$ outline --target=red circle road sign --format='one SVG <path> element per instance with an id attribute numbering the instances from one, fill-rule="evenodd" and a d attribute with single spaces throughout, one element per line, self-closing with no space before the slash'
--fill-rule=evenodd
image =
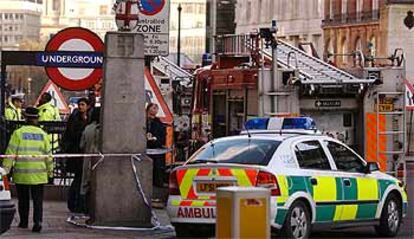
<path id="1" fill-rule="evenodd" d="M 37 61 L 44 65 L 47 74 L 52 81 L 57 85 L 67 90 L 82 90 L 87 89 L 98 83 L 102 76 L 103 72 L 102 68 L 103 62 L 103 58 L 104 44 L 98 35 L 87 29 L 78 27 L 70 27 L 62 30 L 52 37 L 47 44 L 44 53 L 37 57 Z"/>

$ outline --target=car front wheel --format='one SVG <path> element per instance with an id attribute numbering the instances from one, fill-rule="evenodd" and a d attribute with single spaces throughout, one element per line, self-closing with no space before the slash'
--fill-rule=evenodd
<path id="1" fill-rule="evenodd" d="M 387 199 L 384 204 L 384 206 L 381 213 L 380 224 L 380 225 L 375 228 L 377 233 L 379 236 L 388 237 L 392 237 L 396 236 L 399 230 L 401 224 L 402 216 L 402 208 L 401 203 L 397 196 L 393 194 L 387 198 Z"/>
<path id="2" fill-rule="evenodd" d="M 309 238 L 310 233 L 311 229 L 311 222 L 310 215 L 309 211 L 304 202 L 300 201 L 296 201 L 298 202 L 293 203 L 288 212 L 285 223 L 283 227 L 282 232 L 283 238 L 296 239 L 305 239 Z"/>

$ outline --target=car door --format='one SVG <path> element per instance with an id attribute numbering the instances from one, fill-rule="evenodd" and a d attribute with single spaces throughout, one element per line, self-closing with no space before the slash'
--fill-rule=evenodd
<path id="1" fill-rule="evenodd" d="M 335 215 L 335 207 L 338 202 L 338 195 L 341 196 L 342 189 L 340 180 L 336 179 L 335 172 L 331 170 L 333 166 L 322 147 L 320 141 L 316 140 L 309 140 L 305 141 L 301 141 L 294 146 L 295 155 L 300 169 L 300 174 L 303 176 L 308 192 L 312 197 L 316 205 L 316 209 L 315 222 L 333 222 Z M 302 179 L 296 179 L 298 183 Z"/>
<path id="2" fill-rule="evenodd" d="M 371 220 L 375 218 L 376 211 L 379 201 L 379 196 L 378 181 L 373 175 L 365 173 L 365 167 L 366 163 L 353 151 L 346 146 L 338 142 L 328 140 L 323 142 L 329 151 L 330 155 L 335 163 L 335 166 L 342 183 L 343 192 L 342 195 L 342 203 L 338 206 L 335 221 Z"/>

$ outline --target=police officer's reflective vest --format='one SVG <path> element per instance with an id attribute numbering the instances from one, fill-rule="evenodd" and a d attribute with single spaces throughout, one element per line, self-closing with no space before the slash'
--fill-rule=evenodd
<path id="1" fill-rule="evenodd" d="M 53 106 L 51 102 L 49 102 L 37 107 L 39 111 L 39 120 L 40 122 L 45 121 L 61 121 L 61 120 L 58 107 Z M 48 137 L 52 147 L 52 148 L 55 153 L 59 146 L 59 139 L 57 134 L 49 134 Z"/>
<path id="2" fill-rule="evenodd" d="M 20 121 L 23 120 L 22 113 L 20 108 L 16 108 L 13 104 L 14 103 L 10 102 L 9 103 L 6 109 L 5 110 L 5 116 L 6 120 Z"/>
<path id="3" fill-rule="evenodd" d="M 47 134 L 40 128 L 36 126 L 28 125 L 15 130 L 10 139 L 8 147 L 6 151 L 6 155 L 16 155 L 17 157 L 4 158 L 3 166 L 8 174 L 13 166 L 13 180 L 16 184 L 35 185 L 48 183 L 48 177 L 53 177 L 53 163 L 51 153 L 51 146 Z M 28 157 L 31 156 L 35 156 L 37 155 L 51 155 L 44 157 Z"/>

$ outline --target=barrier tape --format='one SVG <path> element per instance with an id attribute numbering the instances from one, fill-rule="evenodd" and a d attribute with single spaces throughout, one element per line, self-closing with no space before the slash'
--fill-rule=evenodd
<path id="1" fill-rule="evenodd" d="M 101 157 L 105 156 L 114 157 L 130 157 L 138 154 L 117 154 L 111 153 L 113 154 L 107 154 L 98 153 L 94 154 L 60 154 L 40 155 L 0 155 L 0 159 L 5 158 L 29 157 L 30 158 L 45 158 L 49 157 L 58 158 L 69 158 L 90 157 Z M 170 148 L 165 148 L 160 149 L 147 149 L 146 152 L 147 155 L 161 155 L 172 151 L 172 149 Z"/>

